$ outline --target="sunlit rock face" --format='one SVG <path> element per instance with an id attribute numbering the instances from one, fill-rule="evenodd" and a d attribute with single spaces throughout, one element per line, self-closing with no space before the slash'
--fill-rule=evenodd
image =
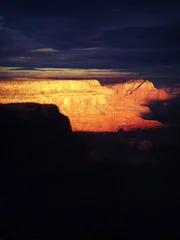
<path id="1" fill-rule="evenodd" d="M 144 114 L 150 113 L 150 109 L 147 105 L 152 101 L 169 99 L 171 97 L 163 90 L 155 88 L 152 82 L 145 80 L 139 79 L 141 80 L 135 80 L 117 84 L 106 86 L 110 89 L 113 90 L 114 94 L 109 103 L 115 107 L 116 111 L 118 126 L 124 129 L 124 130 L 128 130 L 136 128 L 151 128 L 155 127 L 162 126 L 158 121 L 152 121 L 141 119 Z"/>
<path id="2" fill-rule="evenodd" d="M 149 101 L 160 99 L 168 99 L 169 95 L 165 91 L 156 89 L 151 82 L 142 80 L 130 81 L 131 82 L 117 84 L 105 87 L 100 84 L 97 80 L 16 80 L 12 81 L 0 81 L 0 103 L 7 103 L 34 102 L 44 104 L 56 104 L 58 107 L 60 112 L 68 117 L 73 131 L 83 131 L 106 132 L 116 132 L 120 129 L 128 130 L 136 128 L 149 128 L 161 126 L 160 122 L 142 119 L 143 114 L 150 112 L 149 108 L 145 104 Z"/>
<path id="3" fill-rule="evenodd" d="M 159 100 L 165 100 L 169 98 L 169 95 L 164 90 L 160 89 L 156 89 L 153 84 L 153 83 L 147 80 L 145 80 L 139 79 L 141 80 L 129 81 L 125 83 L 121 83 L 109 86 L 108 87 L 113 90 L 115 98 L 120 98 L 124 97 L 127 99 L 125 100 L 136 102 L 142 104 L 144 103 L 145 105 L 148 101 Z"/>

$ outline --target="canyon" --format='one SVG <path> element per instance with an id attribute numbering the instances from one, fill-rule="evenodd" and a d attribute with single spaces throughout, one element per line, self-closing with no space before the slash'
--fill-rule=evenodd
<path id="1" fill-rule="evenodd" d="M 163 127 L 163 124 L 155 120 L 151 120 L 143 119 L 143 115 L 151 112 L 148 104 L 154 101 L 167 100 L 174 98 L 171 94 L 162 89 L 157 89 L 150 81 L 141 79 L 129 81 L 121 83 L 105 85 L 101 85 L 99 81 L 95 79 L 87 80 L 51 80 L 43 79 L 39 80 L 33 79 L 17 79 L 13 80 L 0 81 L 0 104 L 13 103 L 28 103 L 51 104 L 57 105 L 59 112 L 68 117 L 73 131 L 76 132 L 118 132 L 121 128 L 125 131 L 136 129 Z M 51 119 L 51 113 L 44 108 L 43 115 Z"/>

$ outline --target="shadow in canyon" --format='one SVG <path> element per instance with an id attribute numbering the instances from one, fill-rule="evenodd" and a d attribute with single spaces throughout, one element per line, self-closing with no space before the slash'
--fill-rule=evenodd
<path id="1" fill-rule="evenodd" d="M 0 130 L 1 134 L 0 149 L 1 196 L 0 203 L 0 237 L 11 239 L 17 238 L 22 239 L 60 239 L 78 238 L 87 239 L 101 238 L 105 236 L 113 239 L 118 236 L 125 237 L 134 237 L 142 235 L 146 238 L 156 236 L 177 236 L 179 232 L 177 219 L 179 215 L 178 199 L 179 183 L 179 129 L 170 128 L 146 130 L 139 130 L 127 132 L 121 130 L 117 133 L 98 133 L 72 132 L 68 118 L 59 113 L 58 108 L 54 105 L 43 105 L 32 103 L 14 104 L 0 105 L 0 113 L 1 119 Z"/>
<path id="2" fill-rule="evenodd" d="M 180 95 L 176 96 L 175 95 L 173 99 L 165 100 L 154 100 L 148 103 L 147 106 L 150 108 L 151 112 L 151 113 L 144 114 L 142 117 L 145 119 L 147 119 L 158 120 L 158 121 L 168 125 L 171 126 L 177 125 L 177 127 L 180 123 Z"/>

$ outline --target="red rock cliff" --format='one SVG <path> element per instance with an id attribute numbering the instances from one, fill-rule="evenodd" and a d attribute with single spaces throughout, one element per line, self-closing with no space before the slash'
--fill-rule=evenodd
<path id="1" fill-rule="evenodd" d="M 65 115 L 70 119 L 71 126 L 73 131 L 110 131 L 115 132 L 122 128 L 126 130 L 137 128 L 157 127 L 162 125 L 156 121 L 145 120 L 141 118 L 141 115 L 150 111 L 149 108 L 143 105 L 149 101 L 160 99 L 168 99 L 169 95 L 163 90 L 156 89 L 152 83 L 146 80 L 136 80 L 104 87 L 96 80 L 50 80 L 32 80 L 34 81 L 26 80 L 17 80 L 13 81 L 0 81 L 0 103 L 27 102 L 34 102 L 44 104 L 56 104 L 58 107 L 60 112 Z"/>

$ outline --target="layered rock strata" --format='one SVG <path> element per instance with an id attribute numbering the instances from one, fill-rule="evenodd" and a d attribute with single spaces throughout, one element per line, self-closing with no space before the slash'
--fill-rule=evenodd
<path id="1" fill-rule="evenodd" d="M 161 99 L 168 99 L 169 95 L 163 90 L 156 89 L 152 83 L 148 81 L 140 80 L 131 81 L 124 83 L 115 84 L 115 85 L 102 86 L 98 80 L 22 80 L 3 81 L 0 82 L 0 103 L 22 103 L 33 102 L 43 104 L 54 104 L 58 106 L 60 112 L 68 117 L 73 131 L 113 132 L 116 132 L 120 129 L 128 130 L 136 128 L 149 128 L 161 126 L 160 122 L 149 120 L 143 120 L 142 115 L 150 112 L 149 108 L 145 104 L 149 101 Z M 45 110 L 43 114 L 48 115 Z"/>

